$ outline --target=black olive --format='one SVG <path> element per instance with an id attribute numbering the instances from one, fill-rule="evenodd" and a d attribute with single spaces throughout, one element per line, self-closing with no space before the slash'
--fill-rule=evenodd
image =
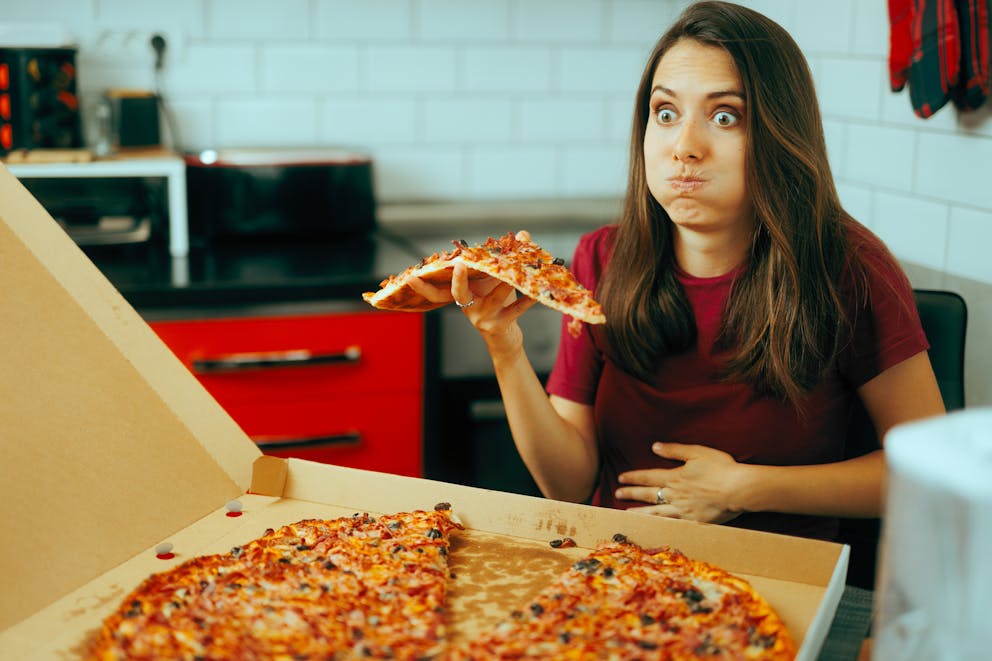
<path id="1" fill-rule="evenodd" d="M 587 575 L 590 575 L 596 572 L 602 563 L 597 558 L 589 558 L 577 561 L 572 567 L 573 570 L 581 572 Z"/>
<path id="2" fill-rule="evenodd" d="M 683 598 L 690 602 L 700 602 L 704 599 L 704 595 L 698 590 L 694 588 L 690 588 L 683 593 Z"/>

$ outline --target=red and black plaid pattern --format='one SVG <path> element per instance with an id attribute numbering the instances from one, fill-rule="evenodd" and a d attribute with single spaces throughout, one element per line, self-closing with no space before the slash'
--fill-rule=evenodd
<path id="1" fill-rule="evenodd" d="M 899 92 L 908 82 L 912 105 L 917 115 L 924 118 L 929 117 L 951 100 L 961 109 L 973 109 L 982 105 L 992 92 L 990 77 L 990 34 L 992 30 L 991 0 L 888 0 L 890 27 L 890 46 L 889 69 L 891 89 Z"/>

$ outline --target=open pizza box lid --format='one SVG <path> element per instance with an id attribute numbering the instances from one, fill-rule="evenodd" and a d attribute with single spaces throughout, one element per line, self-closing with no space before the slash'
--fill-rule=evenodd
<path id="1" fill-rule="evenodd" d="M 621 532 L 644 546 L 671 545 L 747 578 L 771 602 L 801 645 L 800 658 L 816 658 L 843 590 L 848 548 L 837 544 L 653 517 L 392 475 L 264 456 L 40 205 L 4 167 L 0 165 L 0 357 L 1 483 L 6 489 L 0 562 L 4 578 L 4 598 L 0 600 L 0 658 L 76 658 L 102 621 L 143 578 L 201 554 L 226 552 L 274 527 L 302 519 L 432 508 L 436 502 L 449 501 L 467 529 L 453 540 L 451 562 L 457 574 L 450 587 L 449 630 L 465 637 L 516 609 L 587 550 Z M 579 549 L 551 549 L 548 541 L 564 536 L 574 537 Z M 228 517 L 225 505 L 234 498 L 242 502 L 242 516 Z M 156 558 L 157 545 L 172 542 L 174 559 Z"/>

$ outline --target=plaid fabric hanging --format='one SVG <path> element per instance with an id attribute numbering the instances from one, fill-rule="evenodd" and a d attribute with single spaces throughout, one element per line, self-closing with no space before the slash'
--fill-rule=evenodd
<path id="1" fill-rule="evenodd" d="M 922 118 L 930 117 L 952 99 L 959 108 L 973 109 L 983 104 L 990 94 L 990 0 L 888 0 L 890 31 L 889 75 L 891 90 L 898 91 L 908 84 L 911 102 L 915 113 Z"/>
<path id="2" fill-rule="evenodd" d="M 955 89 L 954 102 L 960 109 L 975 109 L 981 106 L 992 93 L 992 76 L 989 71 L 992 66 L 992 55 L 990 55 L 990 39 L 992 39 L 992 0 L 957 0 L 961 39 L 961 69 L 958 83 Z"/>

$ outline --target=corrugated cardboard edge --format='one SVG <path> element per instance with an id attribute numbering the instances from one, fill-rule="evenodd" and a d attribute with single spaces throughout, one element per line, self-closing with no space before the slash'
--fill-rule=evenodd
<path id="1" fill-rule="evenodd" d="M 4 324 L 0 331 L 1 354 L 5 358 L 4 393 L 5 428 L 0 443 L 4 458 L 0 479 L 10 492 L 3 522 L 9 533 L 21 535 L 30 529 L 31 551 L 12 545 L 0 552 L 7 592 L 20 597 L 0 602 L 0 629 L 13 624 L 138 552 L 152 540 L 186 527 L 229 498 L 242 494 L 250 483 L 252 461 L 261 454 L 246 435 L 153 332 L 129 304 L 6 167 L 0 166 L 0 267 L 5 289 L 0 301 Z M 134 452 L 143 446 L 156 452 Z"/>
<path id="2" fill-rule="evenodd" d="M 255 460 L 253 466 L 252 479 L 249 493 L 260 495 L 280 497 L 283 495 L 288 475 L 288 465 L 285 459 L 264 455 Z"/>

